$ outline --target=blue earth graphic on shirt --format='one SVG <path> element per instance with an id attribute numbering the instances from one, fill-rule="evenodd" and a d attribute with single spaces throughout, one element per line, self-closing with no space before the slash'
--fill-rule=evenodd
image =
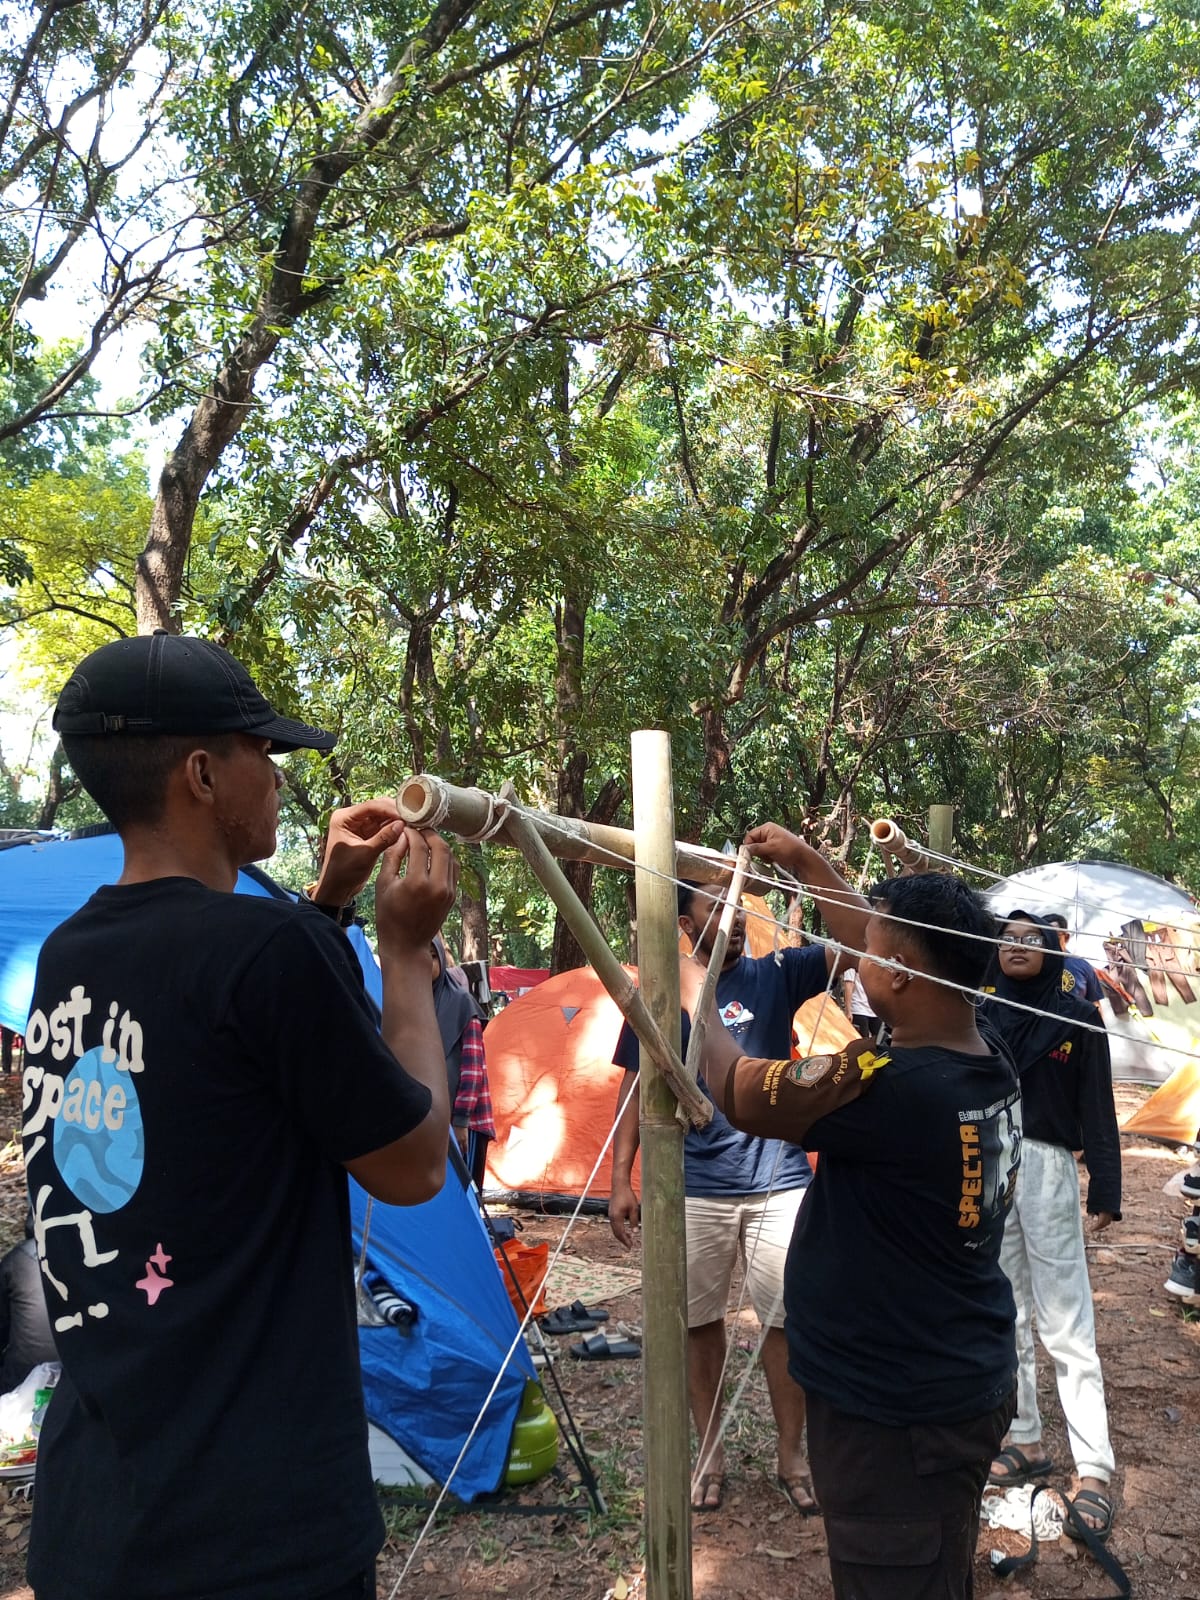
<path id="1" fill-rule="evenodd" d="M 144 1132 L 140 1106 L 132 1073 L 120 1070 L 116 1058 L 106 1061 L 103 1047 L 95 1047 L 80 1058 L 64 1080 L 63 1099 L 54 1123 L 52 1152 L 62 1178 L 76 1197 L 93 1212 L 107 1214 L 118 1210 L 128 1203 L 139 1186 L 144 1168 Z"/>

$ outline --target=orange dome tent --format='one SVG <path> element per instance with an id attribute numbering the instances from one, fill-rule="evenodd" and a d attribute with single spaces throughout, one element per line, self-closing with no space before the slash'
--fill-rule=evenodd
<path id="1" fill-rule="evenodd" d="M 533 1204 L 581 1194 L 613 1122 L 622 1069 L 611 1064 L 622 1025 L 621 1013 L 592 968 L 584 966 L 545 981 L 504 1008 L 486 1028 L 485 1045 L 497 1136 L 488 1151 L 486 1191 L 516 1195 Z M 803 1054 L 835 1050 L 856 1034 L 831 997 L 821 995 L 807 1001 L 797 1013 L 796 1026 Z M 589 1191 L 589 1198 L 606 1201 L 611 1192 L 611 1146 Z M 636 979 L 636 968 L 624 968 Z"/>
<path id="2" fill-rule="evenodd" d="M 613 1120 L 617 1090 L 624 1071 L 611 1063 L 622 1025 L 621 1013 L 592 968 L 583 966 L 544 981 L 508 1005 L 487 1025 L 485 1046 L 497 1136 L 488 1151 L 487 1188 L 544 1198 L 581 1194 Z M 608 1151 L 589 1194 L 601 1201 L 611 1193 L 611 1155 Z"/>

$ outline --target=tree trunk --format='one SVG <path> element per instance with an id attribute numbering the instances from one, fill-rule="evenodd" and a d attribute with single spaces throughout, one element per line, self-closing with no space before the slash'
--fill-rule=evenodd
<path id="1" fill-rule="evenodd" d="M 698 709 L 704 744 L 704 756 L 696 808 L 692 818 L 691 834 L 698 837 L 706 820 L 713 810 L 720 787 L 729 770 L 731 755 L 722 709 L 709 703 Z"/>
<path id="2" fill-rule="evenodd" d="M 584 816 L 584 781 L 587 777 L 587 750 L 579 748 L 579 720 L 584 702 L 584 629 L 587 619 L 587 596 L 578 592 L 570 592 L 555 609 L 554 626 L 558 655 L 554 681 L 555 715 L 558 725 L 558 782 L 557 803 L 559 816 Z M 554 915 L 554 943 L 550 948 L 550 973 L 563 973 L 588 961 L 561 915 Z M 564 861 L 563 873 L 586 910 L 592 909 L 592 879 L 595 869 L 591 861 Z"/>
<path id="3" fill-rule="evenodd" d="M 326 204 L 350 171 L 386 148 L 400 114 L 417 117 L 410 91 L 419 67 L 469 21 L 476 0 L 438 0 L 421 31 L 409 40 L 392 72 L 378 84 L 350 130 L 338 144 L 317 154 L 300 176 L 272 254 L 266 284 L 247 327 L 197 405 L 161 476 L 148 538 L 137 567 L 137 615 L 140 634 L 163 628 L 178 632 L 177 613 L 199 499 L 208 477 L 250 413 L 256 377 L 272 356 L 284 334 L 333 292 L 327 284 L 306 287 L 309 264 Z"/>
<path id="4" fill-rule="evenodd" d="M 469 863 L 469 875 L 465 874 L 460 882 L 459 899 L 462 930 L 462 949 L 459 956 L 462 961 L 487 961 L 489 957 L 489 926 L 486 870 L 482 848 L 478 845 L 471 845 L 466 850 Z M 468 886 L 469 877 L 478 883 L 479 892 L 477 897 Z"/>

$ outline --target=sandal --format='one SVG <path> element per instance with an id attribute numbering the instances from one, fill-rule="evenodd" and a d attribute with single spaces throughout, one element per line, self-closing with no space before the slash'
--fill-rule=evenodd
<path id="1" fill-rule="evenodd" d="M 605 1333 L 597 1333 L 569 1346 L 570 1355 L 580 1360 L 596 1361 L 640 1358 L 642 1351 L 641 1345 L 635 1341 L 620 1339 L 609 1339 Z"/>
<path id="2" fill-rule="evenodd" d="M 720 1509 L 723 1501 L 724 1485 L 724 1472 L 706 1472 L 693 1482 L 691 1493 L 691 1510 L 697 1514 L 705 1514 Z"/>
<path id="3" fill-rule="evenodd" d="M 1017 1445 L 1010 1445 L 1000 1451 L 994 1459 L 987 1478 L 987 1484 L 993 1487 L 1008 1488 L 1023 1485 L 1047 1477 L 1056 1470 L 1050 1458 L 1030 1459 Z M 1005 1470 L 996 1472 L 997 1465 L 1002 1465 Z"/>
<path id="4" fill-rule="evenodd" d="M 578 1316 L 571 1307 L 560 1306 L 549 1312 L 539 1323 L 543 1333 L 554 1335 L 563 1335 L 590 1332 L 600 1326 L 600 1319 L 588 1315 Z"/>
<path id="5" fill-rule="evenodd" d="M 789 1479 L 779 1472 L 776 1479 L 777 1486 L 794 1510 L 801 1516 L 814 1516 L 820 1514 L 820 1508 L 815 1499 L 811 1484 L 802 1474 L 797 1474 Z M 800 1499 L 802 1493 L 806 1498 Z"/>
<path id="6" fill-rule="evenodd" d="M 1112 1530 L 1113 1505 L 1108 1497 L 1096 1491 L 1081 1489 L 1067 1503 L 1076 1516 L 1068 1516 L 1063 1525 L 1063 1534 L 1077 1542 L 1087 1542 L 1076 1523 L 1086 1525 L 1089 1533 L 1102 1544 L 1106 1542 Z M 1080 1511 L 1097 1515 L 1101 1520 L 1096 1523 L 1090 1523 Z"/>

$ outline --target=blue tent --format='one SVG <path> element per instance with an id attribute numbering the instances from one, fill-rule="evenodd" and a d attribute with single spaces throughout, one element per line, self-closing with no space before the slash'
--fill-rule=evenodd
<path id="1" fill-rule="evenodd" d="M 368 1266 L 418 1310 L 412 1327 L 361 1328 L 360 1345 L 368 1416 L 438 1481 L 446 1480 L 517 1333 L 517 1321 L 496 1265 L 474 1193 L 451 1170 L 440 1196 L 418 1208 L 396 1208 L 374 1202 L 367 1249 Z M 38 954 L 45 937 L 102 885 L 120 875 L 123 853 L 116 835 L 105 833 L 76 839 L 46 837 L 0 846 L 0 1025 L 22 1033 L 29 1011 Z M 462 1500 L 499 1488 L 524 1384 L 534 1370 L 521 1340 L 451 1487 Z M 378 965 L 361 930 L 350 930 L 369 993 L 379 1003 L 383 989 Z M 291 897 L 266 875 L 251 867 L 239 874 L 237 893 Z M 355 1250 L 360 1248 L 366 1194 L 351 1182 Z"/>

